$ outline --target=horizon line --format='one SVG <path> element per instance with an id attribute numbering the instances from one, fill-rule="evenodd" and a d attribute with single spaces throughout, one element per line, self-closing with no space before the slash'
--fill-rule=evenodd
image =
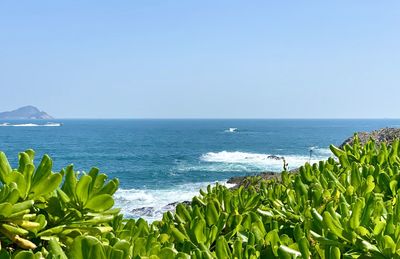
<path id="1" fill-rule="evenodd" d="M 378 117 L 347 117 L 349 118 L 343 117 L 309 117 L 311 118 L 303 117 L 284 117 L 278 118 L 258 117 L 250 118 L 236 117 L 229 118 L 231 117 L 220 117 L 216 118 L 198 117 L 200 118 L 192 117 L 169 117 L 165 118 L 159 117 L 114 117 L 116 118 L 108 117 L 103 118 L 89 117 L 56 117 L 51 119 L 47 119 L 48 120 L 55 120 L 59 119 L 64 120 L 70 120 L 68 119 L 75 120 L 115 120 L 399 120 L 400 118 L 390 117 L 376 118 Z M 15 120 L 46 120 L 46 119 L 12 119 Z M 0 119 L 1 120 L 5 119 Z"/>

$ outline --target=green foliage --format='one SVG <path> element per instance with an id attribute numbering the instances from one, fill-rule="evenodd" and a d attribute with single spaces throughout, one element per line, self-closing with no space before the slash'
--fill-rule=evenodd
<path id="1" fill-rule="evenodd" d="M 300 168 L 298 173 L 282 172 L 281 179 L 263 180 L 259 178 L 250 179 L 239 189 L 229 189 L 218 184 L 201 191 L 199 196 L 194 197 L 190 205 L 179 204 L 174 212 L 165 213 L 162 219 L 149 224 L 144 220 L 124 219 L 117 209 L 113 209 L 114 200 L 112 196 L 118 188 L 118 179 L 106 181 L 106 176 L 95 169 L 79 174 L 70 165 L 57 174 L 51 171 L 51 159 L 45 155 L 37 168 L 33 164 L 34 152 L 29 150 L 20 154 L 18 169 L 12 170 L 4 154 L 0 152 L 0 258 L 169 258 L 327 258 L 400 258 L 400 168 L 399 140 L 389 146 L 383 145 L 377 146 L 372 140 L 362 147 L 356 138 L 353 146 L 346 145 L 343 149 L 330 146 L 335 157 L 312 165 L 306 164 Z"/>
<path id="2" fill-rule="evenodd" d="M 109 223 L 115 219 L 119 213 L 119 209 L 112 209 L 114 202 L 112 196 L 118 188 L 118 180 L 114 179 L 106 183 L 106 174 L 99 174 L 98 169 L 94 168 L 87 174 L 83 173 L 80 175 L 70 166 L 58 173 L 52 172 L 52 161 L 46 154 L 36 169 L 34 165 L 34 153 L 31 149 L 19 154 L 19 164 L 18 169 L 12 169 L 4 153 L 0 152 L 0 258 L 8 258 L 12 256 L 16 258 L 68 258 L 65 252 L 70 253 L 67 247 L 71 247 L 76 242 L 77 237 L 89 235 L 95 238 L 100 238 L 107 233 L 113 230 Z"/>

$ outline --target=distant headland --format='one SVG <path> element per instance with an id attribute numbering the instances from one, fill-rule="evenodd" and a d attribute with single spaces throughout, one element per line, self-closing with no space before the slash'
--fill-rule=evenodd
<path id="1" fill-rule="evenodd" d="M 41 111 L 36 107 L 29 105 L 30 106 L 25 106 L 12 111 L 0 112 L 0 119 L 53 119 L 53 117 L 43 111 Z"/>

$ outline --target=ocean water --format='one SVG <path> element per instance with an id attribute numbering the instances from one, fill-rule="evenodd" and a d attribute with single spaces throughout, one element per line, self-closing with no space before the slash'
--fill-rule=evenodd
<path id="1" fill-rule="evenodd" d="M 94 166 L 99 168 L 111 178 L 116 177 L 120 180 L 120 190 L 115 194 L 116 206 L 121 207 L 124 214 L 129 217 L 143 217 L 151 221 L 160 218 L 163 212 L 171 208 L 171 203 L 188 200 L 198 194 L 198 190 L 216 182 L 224 184 L 231 176 L 252 175 L 266 170 L 280 172 L 284 163 L 270 156 L 284 157 L 290 168 L 295 168 L 307 162 L 313 162 L 328 158 L 331 154 L 328 148 L 329 144 L 339 145 L 356 131 L 368 131 L 384 127 L 396 127 L 400 125 L 400 120 L 149 120 L 64 120 L 42 121 L 0 121 L 0 150 L 6 153 L 11 163 L 16 167 L 18 152 L 31 148 L 35 150 L 37 162 L 44 153 L 49 154 L 54 162 L 54 172 L 72 163 L 78 171 L 87 171 Z"/>

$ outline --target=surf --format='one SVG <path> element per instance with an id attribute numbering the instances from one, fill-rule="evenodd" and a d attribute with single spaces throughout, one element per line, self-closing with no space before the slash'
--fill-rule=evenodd
<path id="1" fill-rule="evenodd" d="M 225 165 L 239 165 L 250 166 L 253 170 L 266 171 L 271 171 L 278 172 L 282 171 L 284 163 L 288 163 L 289 169 L 297 168 L 307 162 L 311 163 L 315 163 L 321 160 L 323 160 L 329 157 L 330 153 L 324 149 L 314 149 L 314 154 L 310 153 L 310 155 L 283 155 L 277 154 L 255 153 L 236 151 L 231 151 L 209 152 L 201 155 L 200 160 L 204 162 L 213 163 L 217 163 Z"/>

